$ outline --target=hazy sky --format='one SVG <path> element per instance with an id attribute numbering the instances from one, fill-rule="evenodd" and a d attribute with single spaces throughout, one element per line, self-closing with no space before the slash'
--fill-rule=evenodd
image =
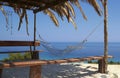
<path id="1" fill-rule="evenodd" d="M 88 18 L 88 20 L 86 21 L 83 19 L 80 13 L 79 9 L 75 8 L 76 15 L 76 19 L 75 20 L 78 27 L 78 28 L 79 29 L 75 30 L 72 24 L 67 22 L 66 18 L 65 21 L 61 21 L 57 15 L 57 17 L 59 20 L 59 27 L 56 27 L 54 24 L 46 14 L 45 16 L 42 12 L 37 14 L 37 31 L 41 36 L 41 37 L 47 41 L 58 42 L 56 41 L 63 42 L 79 42 L 83 40 L 84 38 L 88 36 L 88 35 L 96 26 L 97 25 L 101 23 L 101 24 L 98 28 L 88 39 L 89 42 L 103 42 L 103 37 L 104 37 L 103 33 L 104 28 L 103 21 L 103 16 L 98 16 L 97 14 L 91 6 L 85 3 L 83 3 L 81 4 L 85 13 Z M 5 20 L 1 12 L 0 13 L 0 25 L 1 23 L 0 30 L 0 40 L 33 40 L 33 15 L 32 11 L 28 11 L 29 25 L 29 36 L 27 36 L 25 26 L 25 22 L 23 22 L 22 26 L 20 31 L 17 31 L 18 26 L 19 22 L 18 16 L 14 13 L 13 12 L 12 19 L 12 23 L 10 20 L 9 30 L 7 31 L 6 27 Z M 120 4 L 120 0 L 108 0 L 108 14 L 109 12 L 108 21 L 108 26 L 109 42 L 120 42 L 120 36 L 117 35 L 120 33 L 119 28 L 120 30 L 120 9 L 119 11 Z M 11 11 L 11 9 L 9 8 L 5 8 L 9 11 Z M 38 35 L 37 33 L 37 38 L 39 41 Z M 11 26 L 13 27 L 11 31 Z M 11 36 L 11 32 L 12 30 L 12 34 Z"/>

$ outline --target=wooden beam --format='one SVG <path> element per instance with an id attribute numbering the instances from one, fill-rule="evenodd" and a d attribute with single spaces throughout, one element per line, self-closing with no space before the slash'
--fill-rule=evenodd
<path id="1" fill-rule="evenodd" d="M 44 52 L 41 50 L 29 51 L 30 50 L 26 51 L 12 51 L 0 52 L 0 54 L 4 54 L 17 53 L 24 53 L 35 52 L 35 53 L 38 52 L 36 53 L 40 52 Z"/>
<path id="2" fill-rule="evenodd" d="M 35 46 L 33 45 L 38 46 L 40 45 L 40 41 L 34 41 L 36 42 L 32 41 L 0 41 L 0 46 Z"/>
<path id="3" fill-rule="evenodd" d="M 73 58 L 69 59 L 57 60 L 35 60 L 29 61 L 15 62 L 4 62 L 0 64 L 0 69 L 5 68 L 15 67 L 19 67 L 32 66 L 46 65 L 49 64 L 58 64 L 63 63 L 76 62 L 86 61 L 93 60 L 99 60 L 104 58 L 104 56 L 90 56 L 92 57 L 80 58 Z M 108 56 L 108 58 L 112 58 L 112 56 Z M 92 58 L 92 59 L 91 60 L 91 58 Z"/>

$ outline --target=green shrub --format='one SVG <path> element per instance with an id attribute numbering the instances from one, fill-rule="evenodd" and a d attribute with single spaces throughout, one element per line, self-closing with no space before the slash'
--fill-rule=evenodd
<path id="1" fill-rule="evenodd" d="M 2 60 L 3 62 L 8 61 L 16 61 L 29 60 L 31 59 L 31 53 L 28 52 L 23 54 L 19 53 L 10 53 L 8 58 L 6 58 Z"/>

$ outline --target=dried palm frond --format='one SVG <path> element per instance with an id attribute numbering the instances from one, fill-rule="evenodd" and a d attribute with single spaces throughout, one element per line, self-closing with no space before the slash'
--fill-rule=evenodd
<path id="1" fill-rule="evenodd" d="M 64 3 L 66 4 L 61 4 L 56 6 L 50 9 L 54 11 L 59 15 L 57 16 L 60 16 L 63 21 L 63 17 L 66 17 L 68 21 L 68 22 L 72 22 L 72 24 L 73 24 L 75 28 L 77 28 L 75 23 L 73 19 L 71 18 L 74 17 L 75 19 L 75 14 L 74 10 L 72 6 L 69 2 Z"/>
<path id="2" fill-rule="evenodd" d="M 27 35 L 29 35 L 28 28 L 28 20 L 27 11 L 25 9 L 25 17 L 26 25 L 26 29 Z"/>
<path id="3" fill-rule="evenodd" d="M 66 17 L 68 21 L 69 22 L 70 22 L 70 18 L 71 18 L 70 12 L 68 8 L 69 7 L 66 7 L 68 15 L 66 15 Z"/>
<path id="4" fill-rule="evenodd" d="M 87 2 L 91 5 L 93 6 L 91 7 L 95 7 L 94 8 L 99 15 L 101 16 L 102 15 L 102 11 L 99 5 L 96 0 L 83 0 L 81 1 L 86 1 Z"/>
<path id="5" fill-rule="evenodd" d="M 75 13 L 73 7 L 68 3 L 64 3 L 66 4 L 63 4 L 56 6 L 52 8 L 49 8 L 58 14 L 58 17 L 59 15 L 62 20 L 63 20 L 64 15 L 68 20 L 69 21 L 68 17 L 71 16 L 71 13 L 73 17 L 74 16 L 75 18 Z"/>
<path id="6" fill-rule="evenodd" d="M 62 10 L 60 11 L 63 13 L 63 17 L 64 15 L 67 19 L 69 23 L 70 19 L 69 21 L 70 15 L 70 13 L 67 7 L 66 9 L 65 7 L 61 6 L 62 7 L 58 10 Z"/>
<path id="7" fill-rule="evenodd" d="M 65 2 L 66 8 L 67 6 L 69 10 L 74 18 L 75 18 L 75 14 L 74 9 L 70 3 L 69 2 Z"/>
<path id="8" fill-rule="evenodd" d="M 77 6 L 80 10 L 80 12 L 81 12 L 84 19 L 87 20 L 87 18 L 83 10 L 82 9 L 82 8 L 79 1 L 77 0 L 70 0 L 71 3 Z"/>
<path id="9" fill-rule="evenodd" d="M 25 14 L 25 10 L 23 8 L 22 11 L 20 15 L 20 16 L 19 20 L 20 19 L 19 23 L 18 30 L 20 30 L 23 18 L 24 18 Z"/>
<path id="10" fill-rule="evenodd" d="M 103 6 L 104 6 L 104 0 L 100 0 Z"/>
<path id="11" fill-rule="evenodd" d="M 6 28 L 8 28 L 8 17 L 6 12 L 2 6 L 0 4 L 0 9 L 2 13 L 5 17 L 6 23 Z"/>
<path id="12" fill-rule="evenodd" d="M 49 16 L 50 16 L 50 17 L 56 26 L 60 25 L 59 24 L 57 19 L 52 11 L 48 9 L 44 10 L 43 12 Z"/>
<path id="13" fill-rule="evenodd" d="M 17 13 L 20 18 L 22 10 L 22 9 L 17 7 L 13 7 L 15 13 Z"/>
<path id="14" fill-rule="evenodd" d="M 56 12 L 61 19 L 64 20 L 63 18 L 64 16 L 63 12 L 60 10 L 59 10 L 60 8 L 60 6 L 58 10 L 56 6 L 55 8 L 51 8 L 52 10 Z"/>
<path id="15" fill-rule="evenodd" d="M 25 17 L 26 25 L 26 29 L 27 35 L 29 35 L 28 28 L 28 20 L 27 13 L 25 9 L 22 9 L 22 12 L 21 9 L 17 10 L 16 10 L 18 15 L 20 16 L 19 27 L 18 25 L 18 30 L 20 30 L 22 22 L 23 22 L 23 18 Z"/>
<path id="16" fill-rule="evenodd" d="M 75 29 L 77 29 L 77 25 L 76 24 L 72 18 L 70 18 L 70 20 L 72 23 Z"/>

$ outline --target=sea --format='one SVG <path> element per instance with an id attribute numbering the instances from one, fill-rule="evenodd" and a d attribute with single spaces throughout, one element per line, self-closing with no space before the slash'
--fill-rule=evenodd
<path id="1" fill-rule="evenodd" d="M 39 55 L 41 60 L 51 60 L 60 59 L 75 58 L 79 58 L 93 56 L 100 56 L 104 55 L 104 43 L 102 42 L 87 42 L 86 44 L 82 45 L 82 48 L 74 50 L 70 52 L 61 52 L 68 46 L 75 46 L 80 44 L 81 43 L 73 42 L 51 42 L 50 44 L 52 48 L 53 48 L 56 50 L 48 51 L 47 48 L 43 47 L 42 45 L 35 48 L 38 50 L 42 50 L 44 52 L 40 52 Z M 108 45 L 108 55 L 112 55 L 114 57 L 111 59 L 109 59 L 109 61 L 120 62 L 120 42 L 109 42 Z M 0 52 L 4 52 L 8 51 L 6 52 L 13 51 L 24 51 L 29 50 L 30 47 L 23 47 L 17 46 L 15 47 L 0 47 Z M 0 60 L 2 60 L 8 57 L 10 55 L 8 54 L 0 54 Z M 55 53 L 57 49 L 58 50 L 60 51 L 56 53 Z"/>

